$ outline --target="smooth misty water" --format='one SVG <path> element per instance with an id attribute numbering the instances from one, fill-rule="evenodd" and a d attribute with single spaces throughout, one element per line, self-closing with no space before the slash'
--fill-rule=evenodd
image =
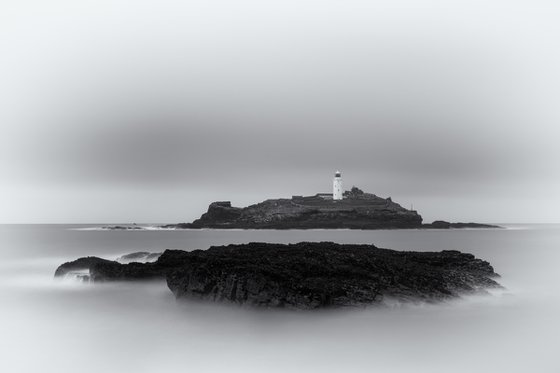
<path id="1" fill-rule="evenodd" d="M 262 372 L 320 371 L 325 372 L 377 371 L 389 372 L 559 372 L 560 364 L 557 354 L 560 337 L 560 296 L 556 287 L 560 284 L 560 225 L 516 226 L 506 230 L 301 231 L 81 231 L 62 226 L 0 226 L 0 372 Z M 167 248 L 195 249 L 217 244 L 255 241 L 296 242 L 304 240 L 349 243 L 370 243 L 394 249 L 425 250 L 457 249 L 469 252 L 492 263 L 508 290 L 491 296 L 474 297 L 438 305 L 399 306 L 393 309 L 371 309 L 312 312 L 255 311 L 237 307 L 175 301 L 164 283 L 87 285 L 53 281 L 53 272 L 60 263 L 87 255 L 111 258 L 134 251 L 161 251 Z"/>

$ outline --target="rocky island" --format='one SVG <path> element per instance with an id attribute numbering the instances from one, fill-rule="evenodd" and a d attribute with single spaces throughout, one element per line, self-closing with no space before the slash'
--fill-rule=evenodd
<path id="1" fill-rule="evenodd" d="M 317 194 L 313 196 L 294 196 L 290 199 L 271 199 L 244 208 L 232 206 L 230 201 L 212 202 L 206 213 L 191 223 L 184 223 L 165 225 L 160 228 L 173 229 L 198 229 L 203 228 L 226 229 L 375 229 L 431 228 L 436 229 L 463 228 L 498 228 L 495 226 L 476 223 L 451 223 L 443 221 L 436 221 L 430 224 L 422 224 L 423 218 L 417 211 L 404 208 L 390 198 L 383 198 L 370 193 L 366 193 L 354 186 L 350 191 L 344 191 L 342 199 L 333 199 L 333 194 Z M 118 229 L 124 227 L 112 227 Z"/>
<path id="2" fill-rule="evenodd" d="M 371 193 L 366 193 L 354 186 L 348 191 L 343 191 L 341 171 L 336 171 L 333 181 L 333 188 L 332 193 L 321 193 L 311 196 L 294 196 L 290 198 L 270 199 L 243 208 L 232 206 L 231 201 L 220 201 L 211 203 L 207 211 L 199 218 L 190 223 L 172 224 L 154 227 L 160 229 L 200 229 L 204 228 L 221 229 L 361 229 L 365 230 L 380 229 L 396 229 L 419 228 L 444 229 L 457 228 L 501 228 L 496 226 L 477 223 L 451 223 L 441 220 L 437 220 L 430 224 L 423 224 L 421 215 L 413 209 L 407 209 L 392 201 L 391 197 L 383 198 Z M 134 225 L 126 225 L 102 227 L 103 230 L 133 230 L 154 229 Z"/>
<path id="3" fill-rule="evenodd" d="M 434 302 L 501 287 L 495 280 L 498 276 L 490 264 L 469 254 L 456 251 L 426 252 L 400 251 L 378 248 L 372 245 L 346 245 L 329 242 L 303 242 L 295 244 L 254 243 L 211 247 L 206 250 L 185 251 L 177 250 L 166 250 L 155 262 L 126 264 L 94 257 L 82 258 L 59 266 L 54 277 L 63 277 L 71 272 L 80 271 L 82 278 L 95 282 L 158 279 L 165 279 L 169 288 L 178 299 L 199 299 L 254 306 L 299 309 L 315 309 L 329 307 L 380 305 L 390 300 Z"/>
<path id="4" fill-rule="evenodd" d="M 311 229 L 315 228 L 324 229 L 332 228 L 361 229 L 402 228 L 416 228 L 422 226 L 422 218 L 416 211 L 408 210 L 388 198 L 382 198 L 370 193 L 366 193 L 355 187 L 344 193 L 344 199 L 334 200 L 330 194 L 319 194 L 312 196 L 294 196 L 290 199 L 271 199 L 243 208 L 233 207 L 229 201 L 211 203 L 207 212 L 193 222 L 166 226 L 180 228 L 215 228 L 226 229 L 231 228 L 254 229 Z"/>

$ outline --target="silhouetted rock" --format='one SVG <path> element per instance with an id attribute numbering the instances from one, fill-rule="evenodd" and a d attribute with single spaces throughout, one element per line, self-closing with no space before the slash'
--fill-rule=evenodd
<path id="1" fill-rule="evenodd" d="M 343 245 L 330 242 L 287 244 L 254 243 L 223 246 L 189 252 L 178 250 L 166 250 L 156 262 L 121 264 L 109 261 L 79 259 L 75 262 L 66 263 L 57 269 L 56 277 L 66 268 L 87 264 L 93 281 L 131 280 L 161 278 L 166 278 L 168 286 L 177 298 L 201 299 L 269 307 L 282 307 L 302 309 L 379 304 L 388 299 L 404 301 L 437 301 L 500 286 L 493 278 L 498 276 L 489 263 L 458 251 L 424 252 L 397 251 L 377 248 L 372 245 Z"/>
<path id="2" fill-rule="evenodd" d="M 467 228 L 502 228 L 499 226 L 486 224 L 476 223 L 468 222 L 470 223 L 461 223 L 463 222 L 452 223 L 445 221 L 441 220 L 437 220 L 429 224 L 423 224 L 422 228 L 445 229 L 456 228 L 460 229 Z"/>
<path id="3" fill-rule="evenodd" d="M 116 226 L 106 226 L 102 227 L 102 229 L 107 230 L 144 230 L 145 228 L 140 226 L 134 225 L 128 226 L 124 226 L 118 225 Z"/>

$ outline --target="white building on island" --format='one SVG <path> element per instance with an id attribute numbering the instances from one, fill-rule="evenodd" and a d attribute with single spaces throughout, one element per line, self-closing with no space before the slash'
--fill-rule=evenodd
<path id="1" fill-rule="evenodd" d="M 333 180 L 333 200 L 342 200 L 343 198 L 343 187 L 342 183 L 341 172 L 340 171 L 336 171 L 335 176 Z"/>

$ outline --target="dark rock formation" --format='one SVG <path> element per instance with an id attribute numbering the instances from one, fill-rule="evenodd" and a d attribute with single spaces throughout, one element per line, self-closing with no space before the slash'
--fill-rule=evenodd
<path id="1" fill-rule="evenodd" d="M 169 287 L 177 298 L 192 298 L 269 307 L 281 307 L 302 309 L 379 304 L 388 299 L 407 301 L 436 301 L 500 286 L 492 279 L 498 276 L 489 263 L 458 251 L 426 252 L 410 252 L 376 248 L 372 245 L 344 245 L 328 242 L 313 243 L 304 242 L 290 245 L 259 243 L 223 246 L 189 252 L 177 250 L 166 250 L 156 262 L 122 264 L 97 258 L 83 258 L 63 265 L 57 269 L 55 276 L 61 275 L 69 268 L 88 268 L 93 281 L 129 280 L 160 278 L 165 278 Z"/>
<path id="2" fill-rule="evenodd" d="M 317 228 L 326 229 L 330 228 L 369 229 L 418 228 L 422 226 L 422 217 L 415 211 L 407 210 L 389 198 L 385 199 L 372 194 L 366 193 L 354 187 L 349 191 L 344 192 L 344 200 L 333 200 L 331 194 L 318 194 L 314 196 L 294 196 L 290 199 L 272 199 L 253 205 L 244 208 L 232 207 L 230 202 L 226 201 L 211 203 L 207 211 L 198 219 L 189 224 L 185 223 L 163 226 L 167 228 L 209 228 L 276 229 L 312 229 Z"/>
<path id="3" fill-rule="evenodd" d="M 421 228 L 444 229 L 449 229 L 454 228 L 458 229 L 469 228 L 501 228 L 501 227 L 494 225 L 475 223 L 470 222 L 468 223 L 456 222 L 458 223 L 452 223 L 445 221 L 441 220 L 437 220 L 429 224 L 423 224 Z"/>
<path id="4" fill-rule="evenodd" d="M 108 226 L 102 227 L 102 229 L 107 230 L 143 230 L 146 228 L 139 226 L 135 225 L 129 226 L 122 226 L 118 225 L 116 226 Z"/>

